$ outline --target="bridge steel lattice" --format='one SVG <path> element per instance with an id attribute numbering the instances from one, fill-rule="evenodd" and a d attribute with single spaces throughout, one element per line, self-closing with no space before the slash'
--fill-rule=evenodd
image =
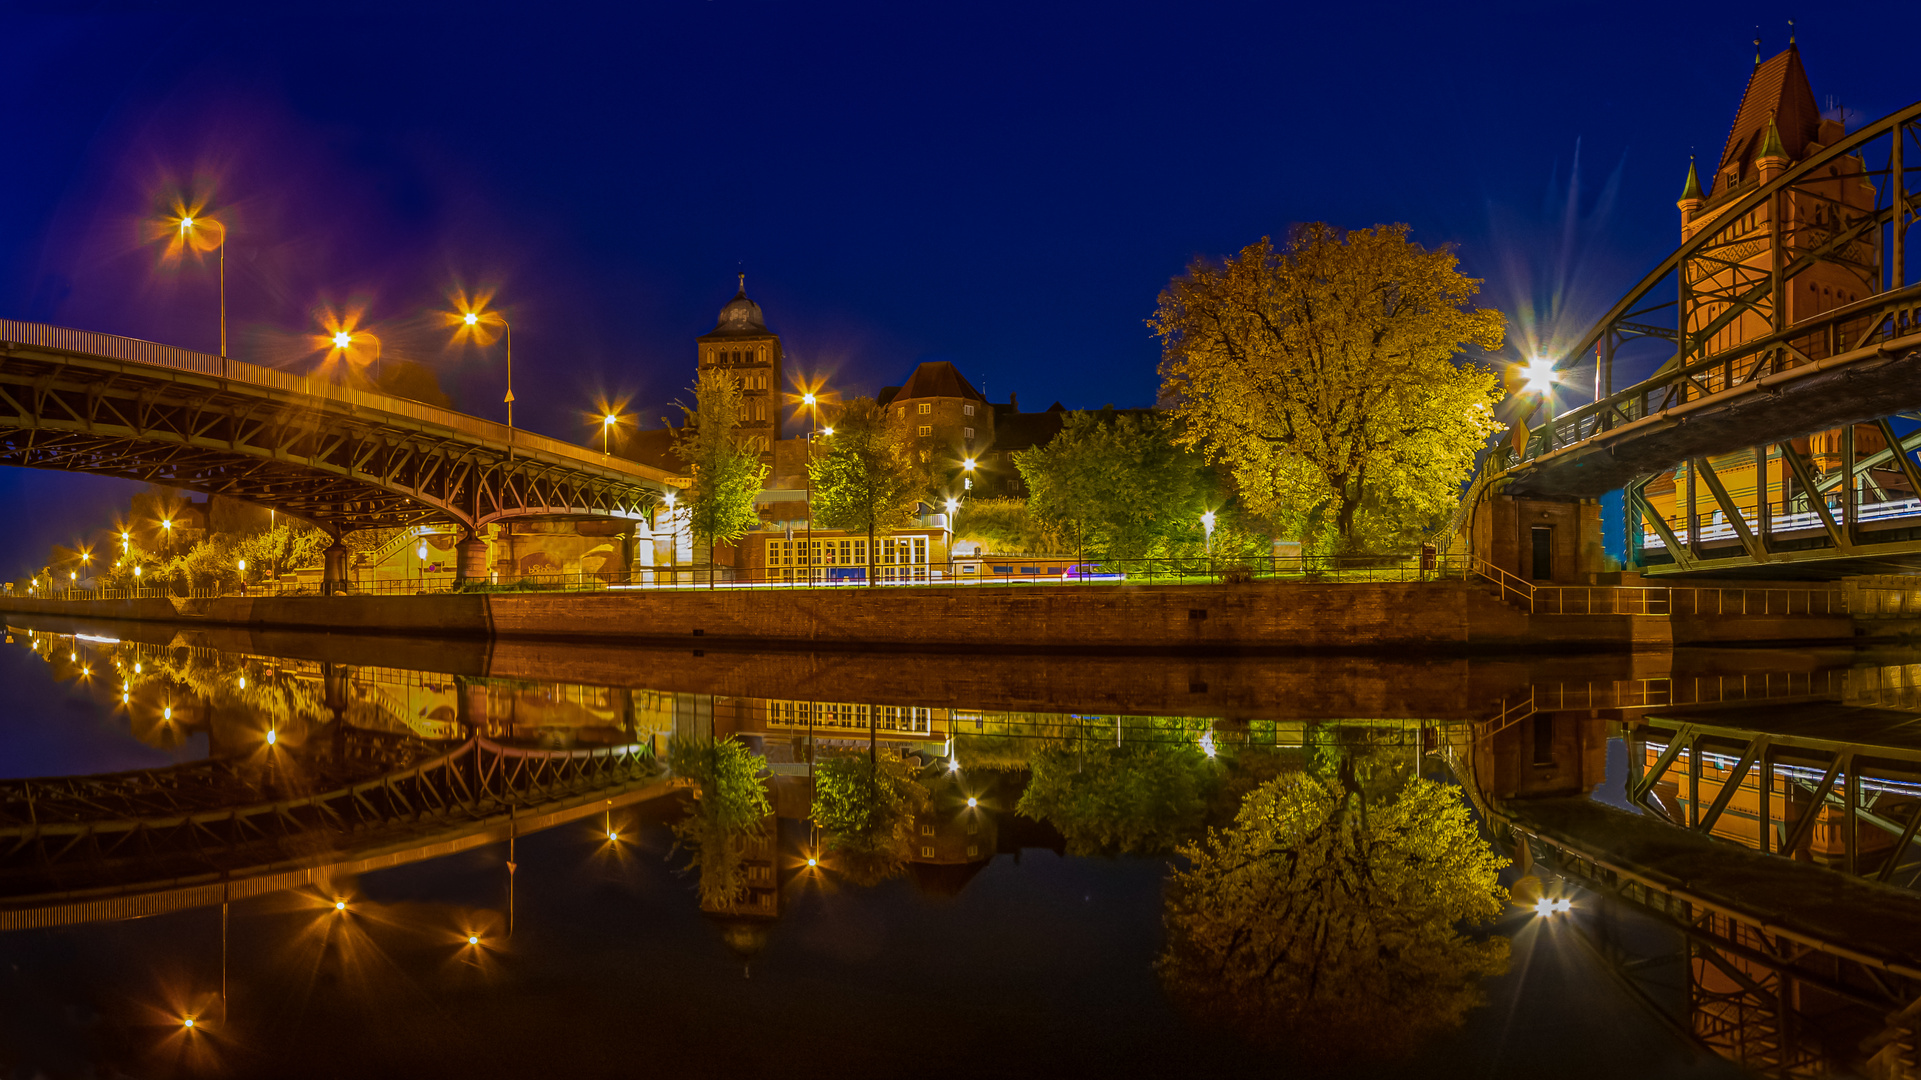
<path id="1" fill-rule="evenodd" d="M 317 524 L 335 535 L 364 528 L 441 524 L 472 531 L 493 522 L 517 519 L 643 518 L 676 480 L 660 470 L 434 406 L 207 354 L 122 337 L 0 319 L 0 464 L 123 477 L 242 499 Z"/>
<path id="2" fill-rule="evenodd" d="M 669 789 L 646 743 L 551 751 L 506 746 L 475 735 L 451 748 L 342 726 L 301 748 L 265 745 L 254 755 L 108 775 L 0 782 L 0 930 L 131 917 L 221 903 L 481 846 L 663 794 Z"/>
<path id="3" fill-rule="evenodd" d="M 1905 282 L 1906 243 L 1921 193 L 1908 184 L 1921 156 L 1921 103 L 1863 127 L 1765 182 L 1752 181 L 1704 227 L 1640 281 L 1562 359 L 1595 356 L 1595 400 L 1539 424 L 1519 450 L 1498 450 L 1483 469 L 1488 481 L 1474 490 L 1555 498 L 1592 498 L 1627 487 L 1632 561 L 1651 573 L 1921 552 L 1921 472 L 1909 451 L 1921 448 L 1921 429 L 1898 435 L 1889 419 L 1921 406 L 1921 285 Z M 1880 291 L 1790 325 L 1785 297 L 1824 263 L 1871 271 Z M 1738 505 L 1708 458 L 1737 451 L 1753 451 L 1757 492 L 1768 492 L 1770 460 L 1793 505 L 1776 509 L 1765 496 Z M 1612 377 L 1617 351 L 1650 338 L 1673 350 L 1653 377 L 1616 392 Z M 1644 492 L 1650 475 L 1686 466 L 1685 508 L 1677 525 L 1650 509 Z M 1838 428 L 1841 466 L 1824 474 L 1794 440 Z M 1832 193 L 1839 177 L 1874 185 L 1873 207 L 1846 205 Z M 1870 425 L 1887 449 L 1856 455 L 1858 425 Z M 1730 346 L 1731 327 L 1759 325 L 1767 332 Z M 1819 211 L 1788 215 L 1790 201 Z M 1643 548 L 1641 521 L 1657 536 Z M 1769 255 L 1766 271 L 1752 262 Z"/>

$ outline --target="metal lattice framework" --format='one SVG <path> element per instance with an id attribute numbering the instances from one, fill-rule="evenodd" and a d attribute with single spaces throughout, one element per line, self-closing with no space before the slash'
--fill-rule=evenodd
<path id="1" fill-rule="evenodd" d="M 334 532 L 435 523 L 474 529 L 496 521 L 530 518 L 641 518 L 678 479 L 654 468 L 436 407 L 224 358 L 120 337 L 0 319 L 0 464 L 124 477 L 239 498 L 315 523 Z"/>
<path id="2" fill-rule="evenodd" d="M 1869 124 L 1764 183 L 1751 181 L 1711 207 L 1712 219 L 1625 295 L 1571 350 L 1569 358 L 1595 356 L 1595 400 L 1541 423 L 1519 451 L 1500 450 L 1489 464 L 1496 484 L 1509 494 L 1588 498 L 1628 486 L 1630 506 L 1660 536 L 1649 570 L 1688 570 L 1921 550 L 1921 532 L 1883 519 L 1921 516 L 1921 507 L 1863 510 L 1861 493 L 1892 486 L 1921 494 L 1921 475 L 1908 451 L 1921 446 L 1921 434 L 1898 437 L 1886 419 L 1921 406 L 1921 285 L 1905 282 L 1906 242 L 1921 194 L 1910 185 L 1909 155 L 1921 153 L 1921 103 Z M 1760 490 L 1768 490 L 1769 461 L 1781 471 L 1774 480 L 1794 493 L 1795 511 L 1772 512 L 1765 498 L 1754 507 L 1738 507 L 1708 457 L 1752 449 Z M 1857 301 L 1790 323 L 1787 297 L 1821 267 L 1839 267 L 1871 285 Z M 1617 392 L 1611 385 L 1616 353 L 1632 341 L 1664 341 L 1673 352 L 1653 377 Z M 1651 474 L 1687 467 L 1685 505 L 1678 528 L 1650 510 L 1641 490 Z M 1793 439 L 1838 429 L 1845 461 L 1825 473 Z M 1853 454 L 1855 425 L 1872 424 L 1890 450 Z M 1872 206 L 1852 205 L 1834 194 L 1842 182 L 1873 185 Z"/>
<path id="3" fill-rule="evenodd" d="M 46 910 L 170 890 L 192 894 L 174 906 L 210 902 L 192 890 L 207 883 L 280 882 L 289 870 L 342 864 L 372 854 L 411 851 L 416 858 L 446 853 L 449 838 L 471 836 L 484 843 L 489 829 L 511 820 L 522 833 L 659 789 L 664 783 L 647 744 L 548 751 L 507 746 L 476 736 L 451 747 L 340 726 L 303 748 L 265 747 L 255 755 L 110 775 L 7 781 L 0 785 L 0 927 L 38 924 Z"/>

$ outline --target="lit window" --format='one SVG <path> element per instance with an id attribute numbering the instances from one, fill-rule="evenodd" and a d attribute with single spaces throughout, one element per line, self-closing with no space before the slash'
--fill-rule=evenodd
<path id="1" fill-rule="evenodd" d="M 918 405 L 917 410 L 918 414 L 925 415 L 931 413 L 931 404 L 927 403 L 922 403 Z"/>
<path id="2" fill-rule="evenodd" d="M 971 427 L 965 427 L 963 431 L 964 438 L 971 440 L 975 437 L 975 429 Z"/>
<path id="3" fill-rule="evenodd" d="M 975 406 L 970 403 L 964 405 L 963 409 L 965 415 L 970 416 L 974 415 L 975 411 Z"/>
<path id="4" fill-rule="evenodd" d="M 967 855 L 970 857 L 977 857 L 979 853 L 979 849 L 977 845 L 969 845 L 967 849 Z"/>
<path id="5" fill-rule="evenodd" d="M 933 858 L 935 854 L 934 848 L 930 846 L 922 846 L 921 853 L 922 858 Z"/>
<path id="6" fill-rule="evenodd" d="M 904 418 L 905 412 L 904 406 L 902 406 L 897 408 L 897 417 L 901 417 Z"/>
<path id="7" fill-rule="evenodd" d="M 925 836 L 931 836 L 935 834 L 935 829 L 933 825 L 928 823 L 921 824 L 921 834 Z"/>
<path id="8" fill-rule="evenodd" d="M 926 437 L 931 435 L 931 426 L 925 425 L 920 425 L 917 430 L 917 434 L 922 437 Z"/>

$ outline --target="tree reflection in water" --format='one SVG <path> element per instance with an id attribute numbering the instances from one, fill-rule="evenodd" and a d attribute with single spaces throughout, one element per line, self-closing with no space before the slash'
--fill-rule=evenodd
<path id="1" fill-rule="evenodd" d="M 1208 796 L 1218 780 L 1204 753 L 1191 742 L 1141 742 L 1081 748 L 1050 746 L 1033 755 L 1031 777 L 1016 809 L 1021 814 L 1053 824 L 1062 833 L 1072 854 L 1160 853 L 1169 851 L 1200 828 L 1206 816 Z"/>
<path id="2" fill-rule="evenodd" d="M 765 760 L 734 738 L 676 737 L 669 745 L 668 764 L 675 776 L 696 781 L 695 797 L 687 815 L 672 826 L 677 848 L 688 850 L 690 867 L 696 871 L 699 903 L 708 910 L 726 910 L 747 895 L 745 856 L 750 839 L 758 835 L 771 808 L 759 778 Z"/>
<path id="3" fill-rule="evenodd" d="M 815 772 L 812 811 L 813 822 L 825 833 L 827 850 L 833 854 L 832 867 L 849 881 L 861 885 L 871 885 L 903 873 L 911 850 L 913 817 L 929 805 L 930 793 L 919 777 L 916 763 L 893 756 L 862 755 L 833 756 L 820 762 Z"/>
<path id="4" fill-rule="evenodd" d="M 1171 994 L 1202 1016 L 1230 1025 L 1248 1036 L 1317 1057 L 1403 1057 L 1440 1032 L 1456 1027 L 1484 999 L 1479 981 L 1505 971 L 1509 945 L 1504 937 L 1476 940 L 1460 928 L 1488 923 L 1503 913 L 1507 897 L 1496 876 L 1506 862 L 1487 847 L 1457 792 L 1445 785 L 1412 777 L 1390 795 L 1369 794 L 1350 755 L 1341 753 L 1330 769 L 1279 775 L 1248 793 L 1233 824 L 1179 850 L 1188 866 L 1169 875 L 1165 919 L 1169 939 L 1159 967 Z"/>

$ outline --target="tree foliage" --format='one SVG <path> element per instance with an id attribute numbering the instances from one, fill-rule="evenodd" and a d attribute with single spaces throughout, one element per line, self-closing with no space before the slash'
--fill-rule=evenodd
<path id="1" fill-rule="evenodd" d="M 672 826 L 677 845 L 690 853 L 689 865 L 697 872 L 697 890 L 702 907 L 727 909 L 747 893 L 744 857 L 749 839 L 763 827 L 772 807 L 758 776 L 765 762 L 736 739 L 677 737 L 669 745 L 668 766 L 675 775 L 697 781 L 697 795 L 688 814 Z"/>
<path id="2" fill-rule="evenodd" d="M 830 527 L 868 535 L 868 584 L 874 584 L 875 534 L 906 526 L 912 521 L 916 505 L 928 492 L 932 481 L 926 464 L 920 461 L 901 427 L 889 423 L 884 409 L 865 396 L 846 404 L 834 420 L 832 435 L 825 438 L 825 451 L 811 458 L 808 464 L 815 519 Z"/>
<path id="3" fill-rule="evenodd" d="M 1170 851 L 1201 828 L 1207 811 L 1208 796 L 1216 780 L 1204 754 L 1190 742 L 1145 741 L 1114 746 L 1049 746 L 1032 756 L 1030 779 L 1015 809 L 1024 816 L 1049 822 L 1062 833 L 1073 853 L 1156 853 Z"/>
<path id="4" fill-rule="evenodd" d="M 1209 509 L 1202 456 L 1178 441 L 1175 421 L 1166 415 L 1104 412 L 1070 412 L 1059 435 L 1050 441 L 1012 455 L 1028 489 L 1030 513 L 1078 542 L 1077 548 L 1099 559 L 1131 559 L 1153 554 L 1157 545 L 1196 531 L 1202 511 Z"/>
<path id="5" fill-rule="evenodd" d="M 900 874 L 911 851 L 913 818 L 928 805 L 930 795 L 911 765 L 899 758 L 865 755 L 837 755 L 820 762 L 815 769 L 812 818 L 826 835 L 827 849 L 836 853 L 835 867 L 858 883 L 871 883 Z"/>
<path id="6" fill-rule="evenodd" d="M 680 512 L 685 516 L 691 536 L 709 545 L 737 540 L 760 523 L 754 502 L 768 471 L 757 450 L 739 430 L 743 414 L 743 392 L 737 377 L 719 368 L 708 368 L 700 372 L 694 388 L 695 406 L 681 406 L 687 423 L 675 433 L 674 451 L 692 470 L 692 484 L 680 498 Z"/>
<path id="7" fill-rule="evenodd" d="M 1402 1057 L 1436 1034 L 1457 1026 L 1483 999 L 1479 980 L 1506 970 L 1507 940 L 1469 938 L 1460 927 L 1488 923 L 1502 913 L 1507 897 L 1496 876 L 1507 862 L 1490 851 L 1454 789 L 1423 779 L 1412 780 L 1392 800 L 1366 800 L 1350 764 L 1331 783 L 1304 771 L 1276 776 L 1246 797 L 1233 825 L 1179 851 L 1189 866 L 1170 875 L 1165 917 L 1169 940 L 1159 966 L 1170 991 L 1201 1015 L 1229 1023 L 1247 1033 L 1325 1060 L 1352 1055 Z"/>
<path id="8" fill-rule="evenodd" d="M 1015 498 L 978 498 L 963 501 L 954 521 L 954 542 L 979 542 L 987 553 L 1049 555 L 1061 554 L 1074 549 L 1073 535 L 1058 524 L 1044 521 L 1032 513 L 1028 502 Z"/>
<path id="9" fill-rule="evenodd" d="M 1152 326 L 1163 342 L 1162 395 L 1185 424 L 1182 437 L 1228 466 L 1250 508 L 1318 541 L 1330 530 L 1334 544 L 1345 551 L 1389 548 L 1404 542 L 1454 505 L 1483 440 L 1499 429 L 1491 411 L 1502 395 L 1496 374 L 1456 358 L 1467 346 L 1493 350 L 1504 341 L 1504 318 L 1498 311 L 1470 306 L 1481 282 L 1460 274 L 1452 250 L 1426 250 L 1409 240 L 1407 225 L 1390 225 L 1348 232 L 1318 223 L 1300 227 L 1279 251 L 1265 238 L 1220 263 L 1197 261 L 1162 292 Z"/>

